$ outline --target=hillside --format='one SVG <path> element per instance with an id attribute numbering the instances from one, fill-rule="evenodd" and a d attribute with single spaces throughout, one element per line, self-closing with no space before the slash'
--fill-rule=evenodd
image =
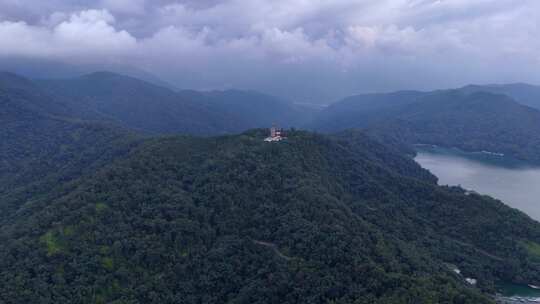
<path id="1" fill-rule="evenodd" d="M 303 125 L 314 117 L 316 110 L 299 105 L 294 104 L 289 101 L 272 96 L 253 91 L 231 90 L 224 91 L 196 92 L 191 91 L 192 98 L 200 102 L 207 102 L 216 111 L 226 113 L 242 123 L 242 131 L 248 129 L 266 127 L 276 124 L 284 128 L 297 127 Z"/>
<path id="2" fill-rule="evenodd" d="M 11 72 L 29 79 L 60 79 L 73 78 L 93 73 L 97 71 L 109 71 L 118 74 L 129 76 L 135 78 L 160 86 L 176 90 L 177 88 L 159 77 L 145 70 L 133 66 L 109 63 L 81 64 L 70 64 L 53 59 L 39 58 L 0 57 L 0 70 Z"/>
<path id="3" fill-rule="evenodd" d="M 319 113 L 312 122 L 308 122 L 308 127 L 319 131 L 334 132 L 350 128 L 364 128 L 385 119 L 391 119 L 398 112 L 409 104 L 412 104 L 426 93 L 416 91 L 401 91 L 397 92 L 384 94 L 366 94 L 351 96 L 332 104 Z"/>
<path id="4" fill-rule="evenodd" d="M 174 91 L 145 82 L 134 78 L 106 72 L 99 72 L 72 79 L 39 80 L 41 87 L 74 111 L 83 119 L 109 121 L 131 129 L 153 133 L 183 133 L 204 135 L 227 132 L 227 130 L 235 130 L 241 128 L 238 124 L 223 113 L 212 111 L 207 105 L 180 98 Z"/>
<path id="5" fill-rule="evenodd" d="M 4 113 L 4 120 L 8 117 L 6 114 L 8 110 L 14 113 L 19 112 L 23 109 L 30 112 L 60 116 L 70 115 L 69 109 L 42 90 L 33 81 L 12 73 L 4 72 L 0 72 L 0 92 L 3 98 L 2 110 Z M 8 97 L 12 100 L 9 106 L 7 106 L 7 99 L 4 97 Z"/>
<path id="6" fill-rule="evenodd" d="M 420 143 L 433 144 L 450 147 L 457 147 L 467 151 L 488 151 L 507 154 L 512 157 L 534 163 L 540 163 L 540 111 L 519 104 L 507 96 L 481 92 L 468 94 L 455 89 L 454 91 L 438 91 L 427 93 L 416 93 L 403 96 L 403 93 L 376 95 L 376 98 L 356 97 L 337 103 L 321 113 L 320 117 L 312 124 L 313 129 L 330 132 L 353 128 L 366 129 L 384 142 L 412 144 Z"/>
<path id="7" fill-rule="evenodd" d="M 496 94 L 501 94 L 506 95 L 512 98 L 518 102 L 524 105 L 540 110 L 540 87 L 538 86 L 522 83 L 516 83 L 514 84 L 488 85 L 472 85 L 466 86 L 460 89 L 462 91 L 467 93 L 482 92 L 488 92 Z"/>
<path id="8" fill-rule="evenodd" d="M 350 132 L 330 137 L 295 131 L 289 132 L 289 139 L 277 144 L 263 143 L 265 131 L 251 131 L 240 135 L 210 138 L 174 137 L 148 140 L 124 157 L 96 172 L 85 174 L 64 191 L 34 198 L 34 209 L 0 226 L 0 301 L 8 303 L 94 302 L 99 303 L 390 303 L 488 303 L 492 300 L 480 291 L 493 292 L 493 281 L 502 280 L 540 284 L 535 246 L 540 246 L 540 225 L 523 214 L 486 197 L 464 195 L 463 190 L 437 187 L 434 177 L 411 160 L 391 151 L 361 134 Z M 466 284 L 464 276 L 478 278 L 478 289 Z M 450 265 L 461 268 L 463 277 L 454 273 Z"/>
<path id="9" fill-rule="evenodd" d="M 107 121 L 135 130 L 157 134 L 179 134 L 210 135 L 235 133 L 256 127 L 266 127 L 274 123 L 286 126 L 298 125 L 307 119 L 308 112 L 275 97 L 248 91 L 220 91 L 210 92 L 182 91 L 178 92 L 130 77 L 107 72 L 99 72 L 80 77 L 68 79 L 42 80 L 38 82 L 41 87 L 84 119 Z"/>
<path id="10" fill-rule="evenodd" d="M 49 193 L 54 186 L 77 178 L 84 172 L 91 171 L 116 157 L 125 153 L 136 140 L 136 136 L 124 130 L 101 124 L 85 122 L 65 117 L 70 111 L 44 94 L 26 79 L 10 74 L 0 74 L 0 150 L 0 223 L 14 213 L 31 204 L 31 200 L 40 195 Z"/>

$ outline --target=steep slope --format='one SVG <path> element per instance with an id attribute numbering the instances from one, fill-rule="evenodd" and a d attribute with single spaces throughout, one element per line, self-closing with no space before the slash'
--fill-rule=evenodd
<path id="1" fill-rule="evenodd" d="M 215 303 L 490 303 L 490 299 L 479 290 L 491 291 L 494 280 L 539 283 L 540 275 L 534 254 L 526 249 L 540 243 L 540 225 L 521 213 L 485 197 L 464 195 L 462 190 L 437 187 L 433 177 L 409 159 L 400 156 L 360 134 L 350 133 L 331 138 L 303 132 L 289 132 L 289 140 L 276 144 L 262 142 L 266 132 L 254 131 L 240 135 L 214 138 L 173 137 L 151 140 L 134 151 L 128 157 L 77 181 L 70 191 L 51 197 L 37 198 L 35 204 L 43 207 L 0 228 L 0 300 L 8 303 L 51 302 Z M 480 289 L 468 286 L 449 264 L 456 264 L 464 275 L 478 279 Z"/>
<path id="2" fill-rule="evenodd" d="M 73 79 L 61 80 L 39 80 L 40 85 L 84 119 L 111 121 L 127 128 L 158 134 L 185 134 L 208 135 L 236 133 L 255 127 L 265 127 L 274 123 L 286 126 L 300 125 L 309 118 L 311 112 L 275 97 L 254 92 L 233 90 L 209 92 L 185 91 L 177 92 L 133 78 L 107 72 L 100 72 Z"/>
<path id="3" fill-rule="evenodd" d="M 62 104 L 53 98 L 41 89 L 33 82 L 28 79 L 12 73 L 6 72 L 0 72 L 0 89 L 3 96 L 8 96 L 12 99 L 16 99 L 16 102 L 9 106 L 13 107 L 12 111 L 14 112 L 23 108 L 36 113 L 46 113 L 50 115 L 56 115 L 60 116 L 65 115 L 69 115 L 69 110 Z M 6 99 L 4 101 L 3 111 L 9 111 L 10 109 L 6 105 Z M 4 116 L 5 119 L 8 116 Z"/>
<path id="4" fill-rule="evenodd" d="M 540 110 L 540 86 L 538 86 L 522 83 L 517 83 L 513 84 L 491 85 L 470 85 L 459 89 L 467 93 L 480 92 L 488 92 L 496 94 L 503 94 L 508 96 L 512 98 L 518 102 L 524 105 Z"/>
<path id="5" fill-rule="evenodd" d="M 452 147 L 457 147 L 467 151 L 488 151 L 502 153 L 508 156 L 534 163 L 540 164 L 540 112 L 534 109 L 520 105 L 508 97 L 501 95 L 495 95 L 488 93 L 476 93 L 468 95 L 457 92 L 450 92 L 440 96 L 434 95 L 426 97 L 423 101 L 410 107 L 399 115 L 395 121 L 374 126 L 372 130 L 380 136 L 388 136 L 409 143 L 426 143 Z"/>
<path id="6" fill-rule="evenodd" d="M 78 77 L 98 71 L 107 71 L 132 77 L 160 86 L 176 90 L 178 89 L 174 86 L 149 72 L 133 66 L 107 63 L 97 64 L 70 64 L 60 61 L 41 58 L 21 58 L 16 56 L 14 57 L 4 57 L 0 58 L 0 70 L 14 73 L 30 79 L 62 79 Z"/>
<path id="7" fill-rule="evenodd" d="M 31 204 L 30 200 L 41 194 L 50 192 L 52 187 L 79 177 L 83 173 L 99 166 L 105 162 L 123 154 L 135 140 L 135 136 L 128 132 L 107 126 L 79 121 L 64 117 L 71 112 L 41 91 L 26 79 L 10 74 L 0 74 L 0 81 L 0 213 L 0 222 L 27 205 Z"/>
<path id="8" fill-rule="evenodd" d="M 369 104 L 372 100 L 339 103 L 322 115 L 314 124 L 314 128 L 325 131 L 335 131 L 350 128 L 365 128 L 377 136 L 384 142 L 405 143 L 409 144 L 426 143 L 460 148 L 469 151 L 487 151 L 503 153 L 516 158 L 540 164 L 540 112 L 534 109 L 519 104 L 507 96 L 481 92 L 469 94 L 454 89 L 454 91 L 439 91 L 406 97 L 397 94 L 379 96 L 377 101 L 381 104 L 373 107 L 362 105 L 365 103 Z M 326 122 L 331 119 L 331 123 Z"/>
<path id="9" fill-rule="evenodd" d="M 365 94 L 348 97 L 327 107 L 316 116 L 315 120 L 309 123 L 308 127 L 319 131 L 334 132 L 350 128 L 364 128 L 385 119 L 391 119 L 395 114 L 408 105 L 415 102 L 426 93 L 416 91 L 402 91 L 398 92 L 385 94 Z"/>
<path id="10" fill-rule="evenodd" d="M 111 121 L 128 128 L 153 133 L 184 133 L 205 135 L 228 132 L 230 130 L 237 130 L 241 127 L 232 119 L 225 114 L 214 111 L 205 104 L 183 99 L 173 91 L 166 88 L 157 86 L 137 79 L 107 72 L 99 72 L 72 79 L 52 80 L 45 80 L 39 81 L 40 85 L 56 98 L 78 113 L 83 119 L 104 120 Z"/>

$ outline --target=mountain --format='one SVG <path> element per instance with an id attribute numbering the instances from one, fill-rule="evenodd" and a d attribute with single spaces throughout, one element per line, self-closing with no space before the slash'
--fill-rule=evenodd
<path id="1" fill-rule="evenodd" d="M 125 153 L 138 137 L 128 131 L 101 124 L 90 123 L 63 116 L 71 112 L 39 90 L 31 81 L 13 74 L 0 73 L 0 157 L 0 195 L 2 203 L 0 205 L 0 223 L 22 209 L 31 205 L 34 198 L 49 193 L 54 186 L 76 179 L 84 172 L 91 171 L 116 157 Z"/>
<path id="2" fill-rule="evenodd" d="M 117 74 L 126 75 L 135 78 L 160 86 L 176 90 L 175 86 L 146 71 L 142 69 L 127 65 L 115 64 L 71 64 L 55 60 L 48 59 L 22 58 L 17 56 L 13 57 L 6 57 L 0 58 L 0 70 L 14 73 L 30 79 L 62 79 L 78 77 L 100 71 L 110 71 Z"/>
<path id="3" fill-rule="evenodd" d="M 540 163 L 540 111 L 519 104 L 509 97 L 490 93 L 480 92 L 468 94 L 457 90 L 423 93 L 411 92 L 362 96 L 353 97 L 337 103 L 325 110 L 311 126 L 317 130 L 332 132 L 352 128 L 368 129 L 371 134 L 378 137 L 384 142 L 407 144 L 425 143 L 451 147 L 457 147 L 467 151 L 486 151 L 502 153 L 515 158 L 535 163 Z"/>
<path id="4" fill-rule="evenodd" d="M 241 122 L 243 130 L 274 125 L 275 124 L 286 128 L 304 125 L 313 118 L 317 110 L 306 106 L 294 104 L 289 101 L 285 100 L 269 95 L 253 91 L 230 90 L 224 91 L 211 91 L 207 92 L 185 91 L 181 91 L 180 94 L 202 103 L 206 101 L 216 111 L 230 115 L 237 121 Z"/>
<path id="5" fill-rule="evenodd" d="M 86 173 L 59 191 L 32 198 L 32 207 L 23 214 L 16 214 L 0 226 L 0 301 L 7 303 L 95 302 L 102 303 L 390 303 L 492 303 L 493 282 L 500 281 L 540 284 L 537 249 L 540 244 L 540 225 L 523 214 L 487 197 L 465 194 L 462 189 L 436 186 L 436 179 L 411 160 L 356 132 L 347 132 L 332 137 L 297 131 L 289 131 L 287 140 L 279 143 L 263 143 L 266 131 L 255 130 L 239 135 L 207 138 L 175 137 L 149 139 L 97 171 Z M 466 284 L 465 277 L 478 279 L 477 286 Z"/>
<path id="6" fill-rule="evenodd" d="M 330 131 L 330 132 L 342 130 L 349 128 L 364 128 L 385 119 L 391 119 L 395 114 L 395 112 L 415 102 L 426 93 L 416 91 L 401 91 L 397 92 L 384 94 L 365 94 L 348 97 L 325 108 L 315 117 L 314 121 L 308 123 L 308 127 L 321 131 Z"/>
<path id="7" fill-rule="evenodd" d="M 35 83 L 25 78 L 15 74 L 7 72 L 0 72 L 0 89 L 4 97 L 9 97 L 17 100 L 17 102 L 12 105 L 13 109 L 11 109 L 13 112 L 24 109 L 33 111 L 37 113 L 47 113 L 51 115 L 65 115 L 69 113 L 67 108 L 62 104 L 55 100 L 38 87 Z M 10 111 L 5 103 L 2 111 Z M 8 102 L 5 99 L 4 102 Z"/>
<path id="8" fill-rule="evenodd" d="M 540 86 L 538 86 L 522 83 L 517 83 L 513 84 L 491 85 L 471 85 L 464 87 L 459 90 L 469 93 L 478 92 L 490 92 L 496 94 L 503 94 L 508 96 L 512 98 L 518 102 L 522 104 L 533 108 L 540 109 Z"/>
<path id="9" fill-rule="evenodd" d="M 47 193 L 51 184 L 60 185 L 60 181 L 70 181 L 77 178 L 84 172 L 95 170 L 115 158 L 128 152 L 139 140 L 142 136 L 133 132 L 136 128 L 128 123 L 124 124 L 97 110 L 94 104 L 86 105 L 76 97 L 86 90 L 93 91 L 92 102 L 96 100 L 105 100 L 113 105 L 124 106 L 129 113 L 131 100 L 121 95 L 130 93 L 143 97 L 138 99 L 142 104 L 133 104 L 141 109 L 134 111 L 145 125 L 145 131 L 151 130 L 152 126 L 163 126 L 164 116 L 177 115 L 169 121 L 175 123 L 176 117 L 190 116 L 189 120 L 175 125 L 178 132 L 197 133 L 202 129 L 205 134 L 224 132 L 226 128 L 218 124 L 237 125 L 228 132 L 244 130 L 253 125 L 252 120 L 256 119 L 262 124 L 271 124 L 257 115 L 244 120 L 241 115 L 247 115 L 247 110 L 236 116 L 229 114 L 220 106 L 212 106 L 212 110 L 200 111 L 201 107 L 193 107 L 196 113 L 174 105 L 176 112 L 160 108 L 164 105 L 176 103 L 177 97 L 174 92 L 135 79 L 108 73 L 90 75 L 86 78 L 98 78 L 91 81 L 84 79 L 70 87 L 62 81 L 53 81 L 67 86 L 62 96 L 56 96 L 47 89 L 43 89 L 43 83 L 39 83 L 11 73 L 0 73 L 0 147 L 2 151 L 0 161 L 0 194 L 4 203 L 0 209 L 0 221 L 23 208 L 33 197 Z M 147 109 L 143 103 L 154 99 L 158 101 Z M 128 114 L 122 117 L 130 123 L 133 116 Z M 121 111 L 109 105 L 104 105 L 102 109 L 111 109 Z M 267 96 L 268 108 L 274 100 Z M 72 92 L 75 97 L 70 98 L 68 92 Z M 194 119 L 200 119 L 200 122 L 192 123 Z M 142 117 L 143 113 L 149 114 L 146 118 Z M 235 102 L 232 97 L 228 103 Z M 87 83 L 91 90 L 84 87 Z M 211 102 L 220 102 L 217 98 Z M 228 117 L 226 121 L 221 117 Z M 197 96 L 203 95 L 197 92 Z"/>
<path id="10" fill-rule="evenodd" d="M 190 100 L 184 100 L 172 90 L 154 85 L 137 79 L 108 72 L 99 72 L 76 78 L 68 79 L 40 80 L 39 84 L 46 91 L 79 114 L 82 119 L 110 121 L 131 129 L 153 133 L 185 133 L 206 135 L 225 132 L 242 128 L 236 122 L 223 114 L 212 110 L 205 104 L 199 104 Z"/>
<path id="11" fill-rule="evenodd" d="M 235 133 L 254 127 L 264 127 L 274 123 L 290 126 L 302 123 L 310 112 L 299 108 L 291 103 L 266 95 L 254 92 L 242 91 L 207 92 L 187 91 L 178 92 L 130 77 L 107 72 L 99 72 L 71 79 L 40 80 L 39 85 L 46 91 L 79 114 L 83 119 L 111 121 L 127 128 L 157 134 L 174 134 L 178 133 L 204 135 Z"/>
<path id="12" fill-rule="evenodd" d="M 536 122 L 537 111 L 517 104 L 505 96 L 486 93 L 440 92 L 431 93 L 399 92 L 397 105 L 392 107 L 393 97 L 370 97 L 381 102 L 359 106 L 369 135 L 351 130 L 328 136 L 289 129 L 285 142 L 265 143 L 266 130 L 253 130 L 237 135 L 213 137 L 170 136 L 151 137 L 146 132 L 134 133 L 134 122 L 147 122 L 141 114 L 144 110 L 152 120 L 163 116 L 157 109 L 183 101 L 210 109 L 226 117 L 233 117 L 239 126 L 248 126 L 247 112 L 253 111 L 252 120 L 275 119 L 283 116 L 265 117 L 265 107 L 277 103 L 276 108 L 289 106 L 252 92 L 175 92 L 134 79 L 109 73 L 89 75 L 72 80 L 73 87 L 61 81 L 35 82 L 6 72 L 0 75 L 0 303 L 348 303 L 492 303 L 497 281 L 540 285 L 540 225 L 522 213 L 488 197 L 465 193 L 464 189 L 437 186 L 435 177 L 391 145 L 382 145 L 371 137 L 410 143 L 422 140 L 464 142 L 474 146 L 490 143 L 483 130 L 490 128 L 500 136 L 500 124 L 511 130 L 505 139 L 519 141 L 520 128 Z M 116 111 L 133 100 L 135 109 L 132 116 Z M 448 131 L 447 126 L 458 122 L 462 129 Z M 257 96 L 261 103 L 247 103 L 249 96 Z M 519 114 L 523 125 L 516 125 L 512 119 Z M 466 277 L 478 280 L 475 286 L 466 283 Z M 158 107 L 146 104 L 155 97 Z M 117 115 L 113 118 L 98 109 Z"/>

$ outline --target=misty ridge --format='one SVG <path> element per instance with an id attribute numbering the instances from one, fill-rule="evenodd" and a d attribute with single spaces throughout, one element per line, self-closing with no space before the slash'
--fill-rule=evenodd
<path id="1" fill-rule="evenodd" d="M 540 1 L 455 1 L 415 0 L 365 1 L 124 0 L 60 1 L 0 1 L 0 304 L 41 303 L 186 303 L 334 304 L 385 303 L 511 304 L 540 302 L 540 208 L 534 187 L 540 180 L 540 92 L 538 68 Z"/>
<path id="2" fill-rule="evenodd" d="M 539 163 L 540 125 L 540 105 L 536 96 L 540 96 L 540 87 L 524 84 L 492 85 L 471 85 L 456 89 L 427 92 L 413 91 L 357 95 L 345 98 L 322 108 L 303 104 L 253 91 L 232 90 L 216 91 L 176 90 L 132 77 L 108 72 L 96 72 L 72 78 L 30 80 L 14 74 L 3 73 L 1 80 L 5 87 L 21 90 L 26 89 L 29 95 L 40 95 L 36 99 L 49 99 L 54 106 L 43 105 L 43 110 L 59 115 L 73 118 L 114 124 L 135 131 L 151 134 L 174 134 L 209 135 L 232 134 L 255 128 L 266 128 L 274 124 L 287 128 L 291 127 L 332 133 L 349 129 L 362 129 L 373 135 L 393 140 L 393 144 L 408 145 L 419 143 L 427 143 L 461 148 L 467 151 L 492 151 L 535 163 Z"/>

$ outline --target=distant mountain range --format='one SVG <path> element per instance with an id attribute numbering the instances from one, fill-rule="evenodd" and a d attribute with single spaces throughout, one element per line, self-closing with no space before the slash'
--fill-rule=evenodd
<path id="1" fill-rule="evenodd" d="M 540 109 L 540 86 L 538 86 L 522 83 L 517 83 L 513 84 L 491 85 L 471 85 L 461 88 L 460 90 L 468 93 L 477 92 L 490 92 L 496 94 L 503 94 L 508 96 L 512 98 L 519 103 L 536 109 Z"/>
<path id="2" fill-rule="evenodd" d="M 160 86 L 169 88 L 173 90 L 179 90 L 173 85 L 163 80 L 159 77 L 142 69 L 132 66 L 117 64 L 70 64 L 63 62 L 47 59 L 13 58 L 7 57 L 0 58 L 0 71 L 9 71 L 30 79 L 65 79 L 74 78 L 94 73 L 97 71 L 108 71 L 116 74 L 129 76 L 135 78 Z"/>
<path id="3" fill-rule="evenodd" d="M 13 74 L 5 73 L 0 75 L 4 89 L 16 89 L 21 92 L 43 96 L 42 100 L 49 100 L 48 107 L 54 104 L 62 109 L 62 115 L 85 120 L 108 122 L 134 130 L 156 134 L 190 134 L 207 135 L 235 133 L 254 127 L 266 127 L 274 123 L 286 127 L 301 126 L 314 115 L 315 110 L 305 107 L 271 96 L 251 91 L 241 91 L 237 90 L 205 92 L 191 91 L 176 91 L 134 78 L 108 72 L 97 72 L 79 77 L 67 79 L 29 80 Z"/>
<path id="4" fill-rule="evenodd" d="M 321 112 L 315 121 L 309 125 L 313 129 L 326 132 L 335 132 L 352 128 L 369 130 L 370 133 L 380 138 L 382 142 L 406 145 L 420 143 L 456 147 L 469 151 L 488 151 L 502 153 L 512 157 L 540 164 L 540 111 L 519 103 L 507 95 L 486 92 L 479 87 L 467 87 L 459 90 L 446 90 L 430 92 L 405 91 L 386 94 L 375 94 L 359 95 L 347 98 L 330 106 Z"/>
<path id="5" fill-rule="evenodd" d="M 392 142 L 403 147 L 415 143 L 426 143 L 458 147 L 468 151 L 488 151 L 500 153 L 535 163 L 540 163 L 540 111 L 532 108 L 539 105 L 540 88 L 530 85 L 520 84 L 477 86 L 468 86 L 455 90 L 444 90 L 429 92 L 405 91 L 383 94 L 367 94 L 348 97 L 323 109 L 309 107 L 258 92 L 234 90 L 203 92 L 191 90 L 174 90 L 131 77 L 108 72 L 97 72 L 83 76 L 65 79 L 31 80 L 9 73 L 0 74 L 0 84 L 5 90 L 26 96 L 35 102 L 30 106 L 44 109 L 58 117 L 116 125 L 125 129 L 148 134 L 181 134 L 204 135 L 234 134 L 253 128 L 267 127 L 273 124 L 283 127 L 305 128 L 325 132 L 335 132 L 353 128 L 366 130 L 386 143 Z"/>

